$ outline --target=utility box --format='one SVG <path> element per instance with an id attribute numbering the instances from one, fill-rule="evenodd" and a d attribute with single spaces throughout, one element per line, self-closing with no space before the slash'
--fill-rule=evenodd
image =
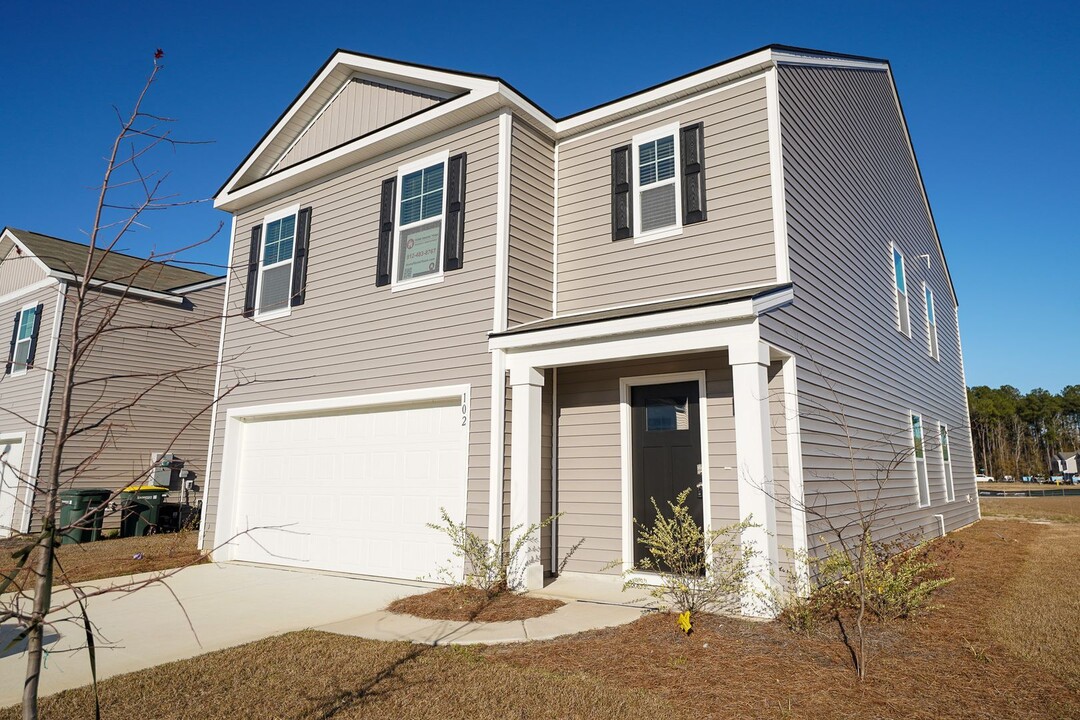
<path id="1" fill-rule="evenodd" d="M 184 465 L 184 461 L 178 458 L 173 453 L 155 453 L 152 457 L 152 468 L 149 475 L 148 484 L 169 489 L 178 489 L 180 472 Z"/>

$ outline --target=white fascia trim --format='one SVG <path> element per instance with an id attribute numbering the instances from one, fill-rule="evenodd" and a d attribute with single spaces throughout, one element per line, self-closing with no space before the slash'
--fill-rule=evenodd
<path id="1" fill-rule="evenodd" d="M 848 58 L 814 54 L 804 54 L 788 50 L 773 50 L 771 54 L 772 60 L 777 63 L 792 64 L 825 67 L 876 70 L 889 70 L 888 62 L 868 59 Z"/>
<path id="2" fill-rule="evenodd" d="M 362 409 L 418 403 L 456 398 L 467 398 L 470 391 L 470 385 L 466 384 L 430 387 L 342 397 L 324 398 L 232 408 L 227 411 L 227 418 L 243 420 L 278 416 L 285 417 L 314 414 L 349 409 Z"/>
<path id="3" fill-rule="evenodd" d="M 791 275 L 790 270 L 786 219 L 787 215 L 782 150 L 780 106 L 777 69 L 773 66 L 765 73 L 769 148 L 772 210 L 777 283 L 790 282 Z"/>
<path id="4" fill-rule="evenodd" d="M 553 224 L 552 247 L 552 316 L 558 316 L 558 286 L 559 264 L 559 196 L 560 178 L 559 167 L 560 143 L 555 143 L 553 150 L 553 169 L 554 173 L 553 192 Z"/>
<path id="5" fill-rule="evenodd" d="M 509 249 L 511 152 L 513 114 L 505 109 L 499 116 L 499 153 L 497 183 L 496 245 L 495 272 L 495 300 L 493 318 L 493 332 L 501 332 L 506 330 L 508 321 Z"/>
<path id="6" fill-rule="evenodd" d="M 22 254 L 31 259 L 41 270 L 47 274 L 51 272 L 51 268 L 42 261 L 23 244 L 21 240 L 8 229 L 0 236 L 0 240 L 5 239 L 9 240 L 18 247 Z"/>
<path id="7" fill-rule="evenodd" d="M 541 111 L 526 99 L 504 83 L 498 83 L 499 93 L 508 99 L 514 107 L 530 118 L 533 122 L 546 131 L 549 135 L 554 136 L 557 129 L 557 122 L 546 114 Z"/>
<path id="8" fill-rule="evenodd" d="M 634 538 L 633 511 L 632 415 L 630 401 L 631 387 L 667 383 L 697 381 L 699 394 L 699 419 L 701 476 L 703 507 L 703 527 L 706 537 L 712 528 L 710 487 L 711 479 L 709 467 L 710 450 L 708 430 L 706 371 L 696 371 L 620 378 L 620 446 L 622 525 L 622 571 L 626 573 L 633 570 Z M 643 573 L 633 573 L 634 578 L 648 580 L 657 576 Z"/>
<path id="9" fill-rule="evenodd" d="M 504 351 L 492 351 L 491 371 L 489 461 L 489 479 L 488 540 L 502 539 L 502 513 L 505 453 L 505 420 L 506 360 Z"/>
<path id="10" fill-rule="evenodd" d="M 213 279 L 171 289 L 169 292 L 174 294 L 181 295 L 217 286 L 223 284 L 227 284 L 227 276 L 222 276 Z"/>
<path id="11" fill-rule="evenodd" d="M 93 279 L 89 279 L 88 286 L 93 289 L 119 292 L 129 296 L 177 305 L 183 305 L 184 298 L 169 292 L 153 291 L 134 287 L 121 283 Z M 82 283 L 82 278 L 71 273 L 51 269 L 49 276 L 70 283 Z"/>
<path id="12" fill-rule="evenodd" d="M 5 304 L 9 302 L 17 300 L 25 296 L 59 282 L 56 278 L 48 277 L 29 285 L 0 297 L 0 304 Z"/>
<path id="13" fill-rule="evenodd" d="M 704 325 L 712 325 L 747 319 L 755 319 L 759 314 L 791 302 L 794 296 L 791 287 L 756 300 L 750 299 L 703 307 L 669 311 L 632 317 L 593 322 L 576 326 L 555 328 L 492 338 L 489 339 L 489 350 L 512 350 L 596 340 L 612 336 L 667 332 L 677 328 Z"/>
<path id="14" fill-rule="evenodd" d="M 219 400 L 223 354 L 226 326 L 229 316 L 228 307 L 232 273 L 228 271 L 225 277 L 225 287 L 223 295 L 217 359 L 215 370 L 214 388 L 213 392 L 207 454 L 204 469 L 204 477 L 202 485 L 200 522 L 198 538 L 198 549 L 204 549 L 205 530 L 214 447 Z M 237 217 L 233 214 L 229 239 L 228 262 L 231 270 L 232 259 L 235 245 Z"/>
<path id="15" fill-rule="evenodd" d="M 45 430 L 54 382 L 60 335 L 64 312 L 67 286 L 66 282 L 59 282 L 50 335 L 50 342 L 46 370 L 44 374 L 35 433 L 35 438 L 29 468 L 33 483 L 27 483 L 27 492 L 23 506 L 20 528 L 23 533 L 29 532 L 32 511 L 34 491 L 40 480 L 40 470 L 44 444 Z"/>

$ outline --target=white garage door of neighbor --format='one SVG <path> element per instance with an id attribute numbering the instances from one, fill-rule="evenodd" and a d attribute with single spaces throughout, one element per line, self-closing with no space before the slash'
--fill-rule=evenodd
<path id="1" fill-rule="evenodd" d="M 0 438 L 0 538 L 8 537 L 14 533 L 14 520 L 15 512 L 18 502 L 18 494 L 21 486 L 19 474 L 21 470 L 25 444 L 22 437 Z"/>
<path id="2" fill-rule="evenodd" d="M 427 527 L 427 523 L 439 521 L 441 507 L 456 521 L 464 520 L 468 445 L 460 402 L 448 405 L 392 408 L 307 417 L 259 420 L 243 423 L 240 453 L 236 531 L 255 528 L 238 538 L 234 557 L 239 560 L 403 579 L 433 578 L 438 567 L 451 564 L 451 547 L 445 535 Z"/>

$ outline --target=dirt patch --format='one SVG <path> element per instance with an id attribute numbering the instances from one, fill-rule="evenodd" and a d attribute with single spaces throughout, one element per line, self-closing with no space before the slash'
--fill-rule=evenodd
<path id="1" fill-rule="evenodd" d="M 141 537 L 106 539 L 91 543 L 63 545 L 57 549 L 59 567 L 54 578 L 54 586 L 175 568 L 207 562 L 207 558 L 197 549 L 197 537 L 194 531 Z M 26 538 L 11 538 L 0 543 L 0 573 L 8 577 L 15 569 L 17 562 L 11 554 L 29 542 Z M 21 588 L 33 584 L 33 574 L 27 566 L 18 575 L 14 585 Z"/>
<path id="2" fill-rule="evenodd" d="M 472 588 L 461 588 L 452 587 L 438 589 L 424 594 L 411 596 L 394 601 L 387 609 L 391 612 L 438 620 L 488 622 L 517 621 L 543 616 L 561 607 L 564 603 L 555 599 L 541 598 L 513 593 L 502 593 L 490 598 L 482 591 Z"/>

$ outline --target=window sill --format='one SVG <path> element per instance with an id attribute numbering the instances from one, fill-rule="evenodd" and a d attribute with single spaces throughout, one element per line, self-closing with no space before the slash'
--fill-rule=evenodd
<path id="1" fill-rule="evenodd" d="M 675 237 L 681 235 L 683 231 L 682 225 L 654 231 L 633 237 L 634 245 L 638 244 Z"/>
<path id="2" fill-rule="evenodd" d="M 444 279 L 444 275 L 440 273 L 439 275 L 435 276 L 422 278 L 417 280 L 400 282 L 392 284 L 391 289 L 391 293 L 401 292 L 409 290 L 433 285 L 442 283 Z"/>
<path id="3" fill-rule="evenodd" d="M 13 378 L 21 377 L 27 375 L 30 369 L 24 369 L 20 371 L 13 371 L 8 374 L 8 377 Z"/>
<path id="4" fill-rule="evenodd" d="M 291 315 L 291 307 L 284 308 L 285 309 L 262 314 L 257 313 L 251 317 L 255 322 L 260 323 L 271 321 L 287 317 Z"/>

